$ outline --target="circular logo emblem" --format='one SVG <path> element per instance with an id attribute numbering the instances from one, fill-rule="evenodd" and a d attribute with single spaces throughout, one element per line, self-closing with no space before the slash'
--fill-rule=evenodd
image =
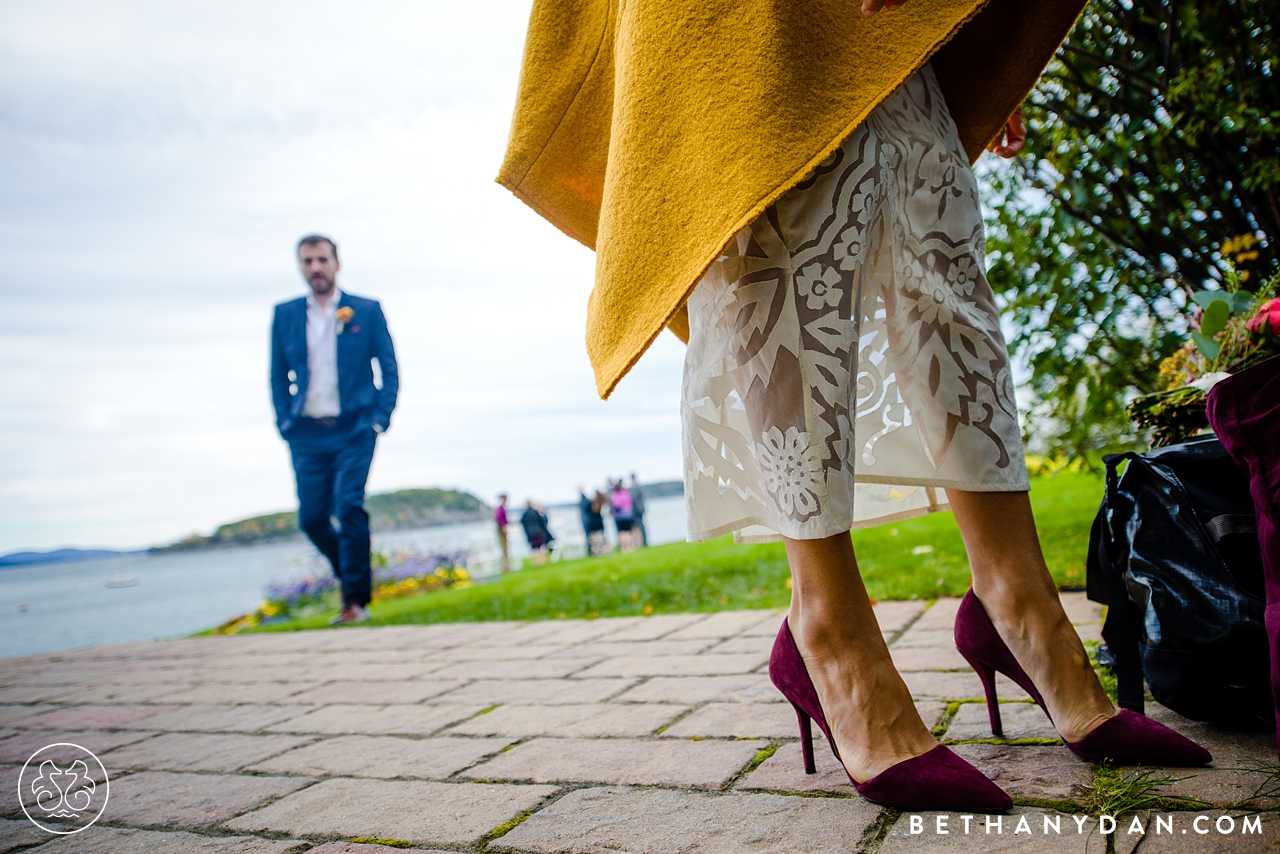
<path id="1" fill-rule="evenodd" d="M 72 743 L 57 743 L 43 747 L 28 759 L 19 776 L 19 799 L 24 813 L 36 826 L 50 833 L 63 835 L 76 833 L 89 827 L 100 817 L 106 806 L 109 794 L 109 782 L 105 768 L 91 751 Z"/>

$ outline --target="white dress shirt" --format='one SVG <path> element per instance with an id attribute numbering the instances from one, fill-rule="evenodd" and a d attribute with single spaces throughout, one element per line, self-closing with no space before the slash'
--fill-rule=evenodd
<path id="1" fill-rule="evenodd" d="M 306 328 L 308 369 L 309 375 L 306 397 L 301 414 L 306 417 L 314 418 L 335 417 L 341 413 L 338 385 L 337 352 L 337 327 L 336 312 L 341 295 L 340 290 L 335 286 L 333 293 L 323 306 L 313 293 L 307 296 L 307 324 Z"/>

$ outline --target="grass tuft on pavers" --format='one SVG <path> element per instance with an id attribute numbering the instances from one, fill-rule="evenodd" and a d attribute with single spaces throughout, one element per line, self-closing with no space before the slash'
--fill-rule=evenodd
<path id="1" fill-rule="evenodd" d="M 1253 814 L 1280 813 L 1280 762 L 1273 758 L 1247 759 L 1238 770 L 1258 774 L 1263 778 L 1250 795 L 1235 804 L 1235 808 Z"/>
<path id="2" fill-rule="evenodd" d="M 1092 782 L 1081 790 L 1082 812 L 1092 815 L 1107 815 L 1118 818 L 1123 815 L 1148 810 L 1186 810 L 1209 809 L 1211 805 L 1195 798 L 1177 795 L 1164 791 L 1167 787 L 1195 776 L 1176 777 L 1168 775 L 1156 776 L 1158 769 L 1138 769 L 1126 771 L 1107 762 L 1101 762 L 1095 768 Z"/>
<path id="3" fill-rule="evenodd" d="M 456 587 L 375 604 L 371 609 L 371 625 L 626 616 L 785 607 L 790 600 L 789 573 L 782 543 L 736 545 L 729 536 L 701 543 L 676 543 L 643 549 L 632 553 L 554 563 L 505 575 L 493 581 L 461 589 Z M 962 595 L 971 583 L 962 540 L 951 513 L 940 513 L 852 533 L 860 568 L 871 596 L 879 600 L 917 600 Z M 1050 572 L 1061 587 L 1083 586 L 1089 530 L 1104 488 L 1100 477 L 1083 471 L 1033 477 L 1031 497 Z M 273 631 L 324 628 L 327 615 L 315 615 L 252 630 Z"/>

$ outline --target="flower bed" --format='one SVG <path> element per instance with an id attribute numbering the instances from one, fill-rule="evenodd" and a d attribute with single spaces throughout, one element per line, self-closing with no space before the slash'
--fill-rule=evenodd
<path id="1" fill-rule="evenodd" d="M 374 552 L 371 556 L 373 575 L 372 598 L 375 603 L 451 587 L 466 587 L 472 584 L 466 568 L 469 556 L 466 550 L 448 553 L 425 553 L 406 551 L 392 553 Z M 341 586 L 324 559 L 317 557 L 315 561 L 316 569 L 305 576 L 285 583 L 268 585 L 263 602 L 250 612 L 232 619 L 214 629 L 214 634 L 231 634 L 266 623 L 281 622 L 309 611 L 336 610 Z"/>

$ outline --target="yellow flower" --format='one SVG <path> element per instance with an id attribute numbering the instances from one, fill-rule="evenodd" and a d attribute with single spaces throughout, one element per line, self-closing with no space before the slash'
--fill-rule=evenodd
<path id="1" fill-rule="evenodd" d="M 341 323 L 345 324 L 350 322 L 354 315 L 354 310 L 348 306 L 344 306 L 337 309 L 335 315 L 336 319 Z"/>

